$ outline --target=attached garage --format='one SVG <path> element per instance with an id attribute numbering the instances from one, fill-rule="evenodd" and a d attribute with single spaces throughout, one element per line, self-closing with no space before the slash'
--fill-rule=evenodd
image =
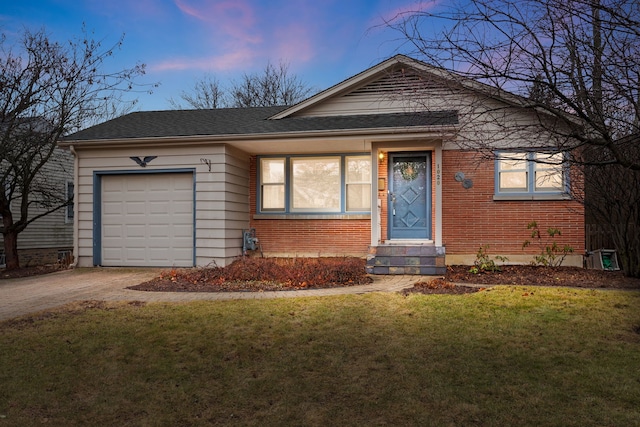
<path id="1" fill-rule="evenodd" d="M 194 265 L 194 178 L 192 170 L 187 172 L 147 173 L 113 173 L 97 174 L 95 184 L 99 189 L 99 199 L 96 203 L 99 213 L 100 223 L 96 226 L 94 231 L 97 235 L 93 242 L 100 247 L 94 248 L 94 264 L 105 266 L 152 267 L 189 267 Z"/>

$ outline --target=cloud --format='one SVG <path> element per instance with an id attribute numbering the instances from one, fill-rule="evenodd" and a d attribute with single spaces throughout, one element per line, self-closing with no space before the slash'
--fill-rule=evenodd
<path id="1" fill-rule="evenodd" d="M 309 61 L 315 57 L 316 51 L 312 37 L 306 25 L 297 22 L 288 26 L 278 28 L 275 32 L 274 37 L 276 44 L 273 48 L 273 53 L 278 57 L 274 60 L 282 59 L 288 62 L 295 60 L 297 62 L 305 62 Z"/>
<path id="2" fill-rule="evenodd" d="M 426 12 L 440 5 L 441 0 L 431 0 L 425 1 L 419 0 L 419 1 L 403 6 L 397 8 L 384 13 L 380 18 L 383 24 L 386 23 L 394 23 L 394 21 L 401 20 L 410 15 L 422 12 Z M 379 21 L 376 25 L 380 25 Z"/>
<path id="3" fill-rule="evenodd" d="M 177 7 L 185 14 L 208 24 L 212 24 L 212 31 L 217 34 L 243 41 L 247 43 L 260 43 L 262 38 L 256 35 L 256 22 L 255 11 L 250 4 L 245 1 L 239 0 L 222 1 L 214 2 L 203 0 L 174 0 Z"/>
<path id="4" fill-rule="evenodd" d="M 219 71 L 219 72 L 246 68 L 246 64 L 252 60 L 254 53 L 250 50 L 244 50 L 237 50 L 216 56 L 203 58 L 176 58 L 158 63 L 149 67 L 153 71 L 158 71 L 160 72 L 167 71 L 200 70 L 207 71 Z"/>

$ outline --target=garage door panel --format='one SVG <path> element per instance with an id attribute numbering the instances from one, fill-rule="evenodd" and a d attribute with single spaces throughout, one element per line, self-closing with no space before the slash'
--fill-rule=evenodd
<path id="1" fill-rule="evenodd" d="M 193 266 L 194 226 L 193 175 L 189 173 L 149 173 L 151 174 L 107 175 L 102 177 L 102 264 L 108 266 Z"/>

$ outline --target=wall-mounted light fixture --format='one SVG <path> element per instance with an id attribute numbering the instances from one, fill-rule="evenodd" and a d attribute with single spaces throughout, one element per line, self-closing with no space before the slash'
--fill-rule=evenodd
<path id="1" fill-rule="evenodd" d="M 383 151 L 379 152 L 378 157 L 380 163 L 382 163 L 384 160 L 385 155 Z"/>

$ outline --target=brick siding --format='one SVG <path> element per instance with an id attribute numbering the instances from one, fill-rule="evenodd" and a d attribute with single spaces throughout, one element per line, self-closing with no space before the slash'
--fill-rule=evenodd
<path id="1" fill-rule="evenodd" d="M 257 190 L 257 158 L 252 155 L 250 165 L 250 211 L 251 215 L 250 226 L 256 229 L 256 234 L 264 253 L 273 256 L 366 256 L 370 243 L 370 219 L 256 219 L 254 216 L 256 212 L 257 202 L 256 194 Z"/>
<path id="2" fill-rule="evenodd" d="M 474 152 L 452 150 L 443 152 L 443 241 L 447 254 L 475 254 L 480 246 L 489 245 L 491 254 L 509 253 L 526 254 L 540 253 L 540 248 L 534 244 L 525 250 L 521 249 L 523 242 L 531 237 L 531 231 L 527 229 L 527 224 L 533 221 L 537 222 L 540 230 L 545 230 L 549 227 L 558 227 L 563 234 L 555 238 L 559 245 L 570 244 L 576 254 L 582 254 L 584 250 L 584 211 L 581 203 L 570 200 L 544 201 L 494 201 L 494 161 L 480 160 Z M 466 178 L 472 179 L 473 187 L 467 190 L 453 178 L 457 171 L 463 172 Z M 571 180 L 575 185 L 578 180 Z"/>
<path id="3" fill-rule="evenodd" d="M 447 255 L 466 254 L 474 255 L 482 245 L 489 245 L 489 254 L 535 254 L 540 252 L 540 247 L 534 244 L 523 250 L 522 245 L 525 240 L 531 239 L 527 224 L 535 220 L 543 231 L 550 227 L 558 227 L 563 234 L 554 239 L 560 245 L 572 245 L 575 254 L 582 254 L 584 250 L 584 211 L 581 203 L 570 200 L 542 201 L 494 201 L 494 161 L 481 160 L 474 152 L 455 150 L 445 150 L 442 157 L 443 213 L 443 241 Z M 251 227 L 255 228 L 264 253 L 310 256 L 353 255 L 363 256 L 367 253 L 370 242 L 370 220 L 366 219 L 275 219 L 256 219 L 256 157 L 252 156 L 250 167 L 250 187 Z M 386 189 L 377 193 L 382 203 L 381 216 L 382 241 L 387 240 L 387 191 L 389 183 L 385 182 Z M 474 182 L 472 188 L 466 189 L 453 177 L 458 170 Z M 384 161 L 378 163 L 378 177 L 387 179 L 387 157 Z M 435 205 L 435 156 L 432 155 L 432 205 Z M 580 180 L 572 178 L 572 183 L 580 185 Z M 433 215 L 432 228 L 435 232 L 435 215 Z"/>

